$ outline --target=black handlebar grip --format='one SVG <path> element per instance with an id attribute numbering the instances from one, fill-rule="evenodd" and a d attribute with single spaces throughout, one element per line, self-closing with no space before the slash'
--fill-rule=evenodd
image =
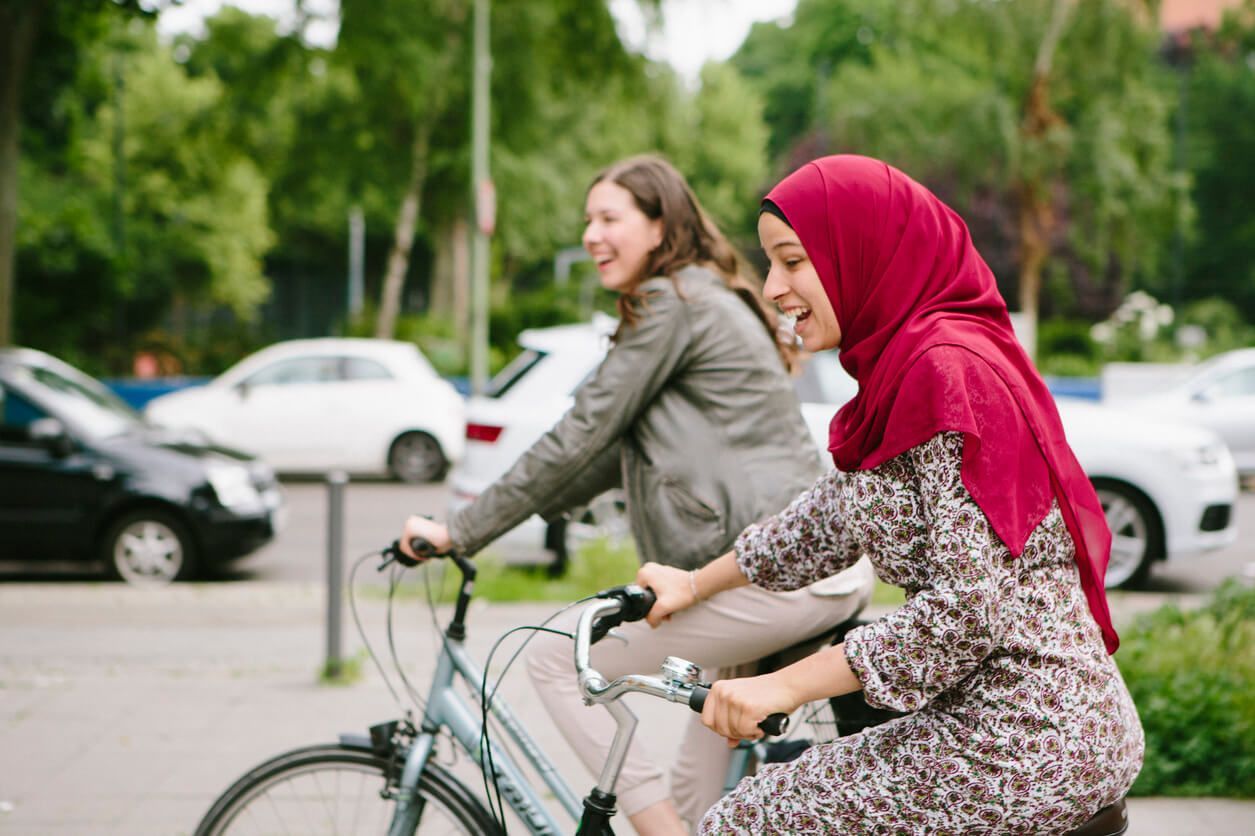
<path id="1" fill-rule="evenodd" d="M 657 600 L 655 592 L 651 588 L 645 587 L 642 596 L 642 618 L 651 611 Z"/>
<path id="2" fill-rule="evenodd" d="M 414 554 L 421 558 L 430 558 L 437 555 L 437 551 L 434 545 L 425 539 L 420 537 L 415 537 L 410 540 L 410 547 Z"/>
<path id="3" fill-rule="evenodd" d="M 777 712 L 770 715 L 757 725 L 766 735 L 773 736 L 784 735 L 788 730 L 790 717 L 786 714 Z M 689 698 L 689 707 L 696 713 L 702 712 L 709 690 L 707 686 L 698 685 L 693 688 Z"/>

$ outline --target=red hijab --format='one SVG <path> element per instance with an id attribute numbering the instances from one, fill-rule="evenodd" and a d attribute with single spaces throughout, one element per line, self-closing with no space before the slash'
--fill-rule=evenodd
<path id="1" fill-rule="evenodd" d="M 798 235 L 832 303 L 842 335 L 840 362 L 859 383 L 859 393 L 839 410 L 830 424 L 830 449 L 837 467 L 846 471 L 873 468 L 944 431 L 964 432 L 962 480 L 994 531 L 1015 557 L 1022 553 L 1028 537 L 1057 501 L 1073 541 L 1083 589 L 1110 654 L 1119 646 L 1106 601 L 1104 579 L 1112 538 L 1095 491 L 1066 441 L 1054 399 L 1016 338 L 992 273 L 976 251 L 963 220 L 925 188 L 885 162 L 843 154 L 812 161 L 783 180 L 768 195 Z"/>

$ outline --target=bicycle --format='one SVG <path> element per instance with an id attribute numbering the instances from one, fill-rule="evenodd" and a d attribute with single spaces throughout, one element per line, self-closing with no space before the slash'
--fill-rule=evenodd
<path id="1" fill-rule="evenodd" d="M 418 540 L 415 551 L 429 557 L 449 557 L 462 576 L 452 619 L 446 628 L 422 716 L 416 726 L 409 716 L 370 727 L 368 735 L 343 734 L 336 743 L 303 747 L 272 758 L 244 774 L 215 801 L 194 832 L 199 836 L 245 833 L 386 833 L 390 836 L 450 832 L 496 836 L 504 831 L 504 810 L 490 812 L 467 786 L 432 758 L 438 736 L 447 732 L 495 786 L 499 806 L 503 798 L 532 834 L 557 834 L 565 831 L 544 804 L 509 749 L 483 737 L 489 713 L 577 825 L 578 836 L 610 834 L 609 820 L 615 813 L 614 787 L 636 724 L 635 714 L 619 699 L 627 693 L 645 693 L 700 710 L 707 692 L 699 666 L 670 656 L 657 676 L 629 675 L 609 682 L 589 664 L 589 648 L 619 624 L 643 619 L 653 604 L 653 593 L 632 584 L 597 592 L 581 614 L 575 635 L 574 659 L 585 703 L 603 705 L 615 719 L 618 728 L 596 787 L 580 801 L 504 701 L 485 691 L 486 676 L 464 647 L 466 614 L 476 575 L 475 565 L 461 555 L 435 555 Z M 798 740 L 774 743 L 765 738 L 738 746 L 727 773 L 729 789 L 758 763 L 792 759 L 811 742 Z M 837 729 L 828 703 L 803 708 L 803 723 L 814 729 Z M 768 736 L 787 732 L 789 717 L 774 714 L 760 725 Z M 394 545 L 383 551 L 381 570 L 391 564 L 417 565 Z M 453 687 L 459 678 L 481 694 L 475 706 Z M 311 829 L 318 817 L 328 829 Z"/>

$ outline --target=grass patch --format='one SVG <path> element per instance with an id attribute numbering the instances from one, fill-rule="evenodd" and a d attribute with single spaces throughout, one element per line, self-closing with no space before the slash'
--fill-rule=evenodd
<path id="1" fill-rule="evenodd" d="M 510 566 L 487 552 L 474 560 L 478 572 L 475 584 L 475 598 L 496 602 L 548 601 L 568 603 L 608 587 L 632 582 L 640 565 L 630 541 L 617 542 L 602 538 L 585 543 L 571 559 L 567 573 L 561 578 L 549 578 L 546 566 Z M 427 594 L 423 573 L 428 573 L 437 601 L 451 604 L 456 598 L 460 575 L 455 566 L 446 561 L 431 561 L 398 587 L 396 596 L 425 598 Z M 366 587 L 362 594 L 385 597 L 387 589 Z"/>
<path id="2" fill-rule="evenodd" d="M 341 686 L 353 685 L 362 679 L 363 665 L 367 657 L 366 650 L 360 650 L 354 656 L 340 660 L 338 670 L 334 669 L 329 662 L 325 662 L 317 677 L 320 685 Z"/>
<path id="3" fill-rule="evenodd" d="M 1137 706 L 1146 736 L 1145 765 L 1131 791 L 1131 795 L 1255 797 L 1255 590 L 1231 580 L 1221 587 L 1204 607 L 1188 611 L 1171 604 L 1138 618 L 1124 633 L 1116 660 Z"/>

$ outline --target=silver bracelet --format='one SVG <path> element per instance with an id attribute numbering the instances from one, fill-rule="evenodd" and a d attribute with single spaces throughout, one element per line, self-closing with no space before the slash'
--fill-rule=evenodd
<path id="1" fill-rule="evenodd" d="M 689 586 L 695 603 L 703 600 L 697 590 L 695 579 L 696 570 L 690 570 L 688 574 Z"/>

